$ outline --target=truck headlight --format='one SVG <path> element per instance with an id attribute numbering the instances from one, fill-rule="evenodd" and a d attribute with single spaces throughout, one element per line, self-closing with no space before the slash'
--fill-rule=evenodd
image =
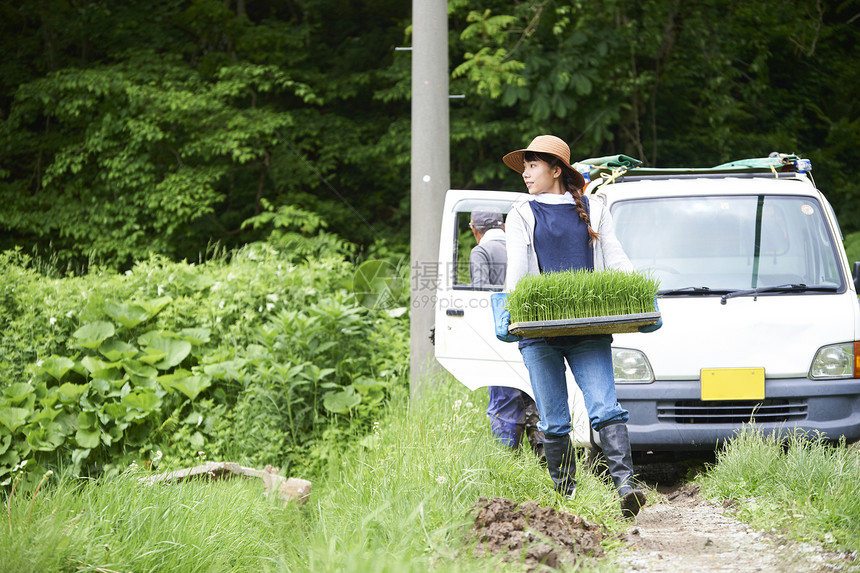
<path id="1" fill-rule="evenodd" d="M 640 351 L 631 349 L 612 347 L 613 370 L 616 383 L 650 383 L 654 381 L 653 372 L 645 354 Z"/>
<path id="2" fill-rule="evenodd" d="M 819 349 L 814 358 L 810 370 L 810 378 L 815 379 L 855 378 L 860 377 L 860 369 L 857 360 L 860 343 L 852 342 L 825 346 Z"/>

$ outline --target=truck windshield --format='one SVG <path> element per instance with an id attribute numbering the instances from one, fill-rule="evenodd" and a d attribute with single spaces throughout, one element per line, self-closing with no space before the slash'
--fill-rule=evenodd
<path id="1" fill-rule="evenodd" d="M 756 196 L 710 196 L 655 198 L 618 201 L 612 208 L 618 238 L 637 270 L 651 273 L 661 281 L 661 291 L 666 294 L 691 295 L 723 294 L 735 291 L 783 285 L 804 285 L 802 292 L 814 293 L 839 291 L 844 287 L 833 236 L 826 223 L 824 208 L 814 198 L 760 195 Z M 773 288 L 774 293 L 788 291 Z"/>

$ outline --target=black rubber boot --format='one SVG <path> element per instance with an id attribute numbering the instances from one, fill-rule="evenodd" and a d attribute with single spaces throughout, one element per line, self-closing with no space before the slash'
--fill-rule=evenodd
<path id="1" fill-rule="evenodd" d="M 646 503 L 646 494 L 637 488 L 633 479 L 634 473 L 628 431 L 626 423 L 608 425 L 599 431 L 602 450 L 607 463 L 610 475 L 620 498 L 621 511 L 624 517 L 634 517 Z"/>
<path id="2" fill-rule="evenodd" d="M 554 490 L 571 500 L 575 495 L 576 485 L 575 475 L 576 469 L 576 464 L 574 448 L 569 435 L 557 436 L 546 435 L 543 443 L 548 472 L 554 483 Z"/>

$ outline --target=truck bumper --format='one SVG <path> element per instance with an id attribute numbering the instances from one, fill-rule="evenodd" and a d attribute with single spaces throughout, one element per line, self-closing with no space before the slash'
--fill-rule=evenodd
<path id="1" fill-rule="evenodd" d="M 823 434 L 828 440 L 835 441 L 844 436 L 848 443 L 860 440 L 860 379 L 816 381 L 805 378 L 791 379 L 769 379 L 765 381 L 765 399 L 749 401 L 702 401 L 700 381 L 659 381 L 649 384 L 616 384 L 619 403 L 631 413 L 628 425 L 632 450 L 650 451 L 711 449 L 732 438 L 743 425 L 750 422 L 767 434 L 789 435 L 796 429 Z"/>

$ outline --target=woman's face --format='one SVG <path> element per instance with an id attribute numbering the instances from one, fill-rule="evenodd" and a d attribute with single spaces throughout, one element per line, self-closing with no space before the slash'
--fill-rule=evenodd
<path id="1" fill-rule="evenodd" d="M 524 159 L 523 179 L 530 194 L 535 195 L 543 193 L 550 193 L 563 194 L 563 190 L 561 184 L 561 168 L 557 166 L 551 169 L 548 163 L 540 159 L 528 160 Z"/>

